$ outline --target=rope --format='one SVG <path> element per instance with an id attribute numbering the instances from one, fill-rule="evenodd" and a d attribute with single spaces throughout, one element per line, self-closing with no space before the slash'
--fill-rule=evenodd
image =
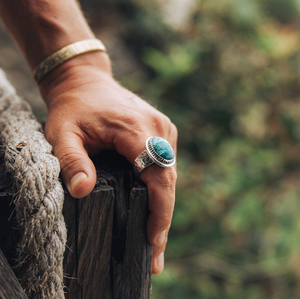
<path id="1" fill-rule="evenodd" d="M 39 299 L 44 298 L 64 298 L 63 287 L 63 257 L 66 241 L 66 229 L 62 213 L 64 199 L 62 186 L 59 180 L 60 166 L 58 160 L 52 154 L 52 147 L 45 139 L 42 128 L 33 115 L 30 106 L 17 96 L 14 89 L 5 77 L 4 73 L 0 68 L 0 139 L 4 152 L 6 171 L 10 173 L 13 179 L 15 194 L 14 202 L 16 207 L 17 220 L 22 232 L 18 250 L 18 260 L 21 271 L 21 283 L 29 298 Z"/>

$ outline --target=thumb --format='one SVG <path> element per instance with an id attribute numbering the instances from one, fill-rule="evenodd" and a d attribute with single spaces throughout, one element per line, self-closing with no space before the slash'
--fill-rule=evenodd
<path id="1" fill-rule="evenodd" d="M 90 159 L 83 145 L 81 138 L 75 134 L 70 133 L 66 136 L 57 137 L 55 143 L 53 146 L 54 154 L 59 160 L 61 168 L 61 172 L 63 180 L 67 188 L 71 195 L 75 198 L 81 198 L 88 195 L 93 189 L 96 183 L 96 172 L 95 167 L 93 163 Z"/>

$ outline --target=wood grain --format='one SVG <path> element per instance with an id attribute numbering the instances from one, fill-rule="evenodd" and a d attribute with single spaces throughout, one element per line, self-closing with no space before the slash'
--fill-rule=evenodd
<path id="1" fill-rule="evenodd" d="M 129 298 L 138 299 L 151 298 L 152 249 L 152 247 L 148 242 L 146 235 L 146 223 L 148 210 L 147 199 L 147 190 L 144 188 L 138 187 L 140 188 L 133 188 L 130 195 L 130 208 L 128 214 L 128 218 L 126 238 L 126 244 L 123 262 L 118 263 L 113 259 L 112 277 L 113 299 L 118 299 Z"/>
<path id="2" fill-rule="evenodd" d="M 64 270 L 66 274 L 65 284 L 67 288 L 66 294 L 66 298 L 111 298 L 110 279 L 110 267 L 111 245 L 113 214 L 113 207 L 114 203 L 113 188 L 109 186 L 103 186 L 96 189 L 87 197 L 80 199 L 74 199 L 68 194 L 65 199 L 65 203 L 64 213 L 68 231 L 68 237 L 67 246 L 64 259 Z"/>
<path id="3" fill-rule="evenodd" d="M 133 176 L 130 164 L 115 154 L 108 153 L 94 161 L 97 169 L 97 184 L 95 190 L 88 196 L 82 199 L 74 199 L 68 194 L 65 199 L 64 211 L 63 211 L 68 231 L 68 247 L 65 254 L 64 264 L 66 290 L 66 299 L 151 299 L 152 247 L 148 242 L 146 234 L 146 228 L 148 212 L 147 191 L 146 187 Z"/>
<path id="4" fill-rule="evenodd" d="M 66 299 L 151 299 L 152 246 L 147 242 L 146 227 L 148 213 L 147 188 L 133 175 L 132 167 L 125 159 L 114 152 L 109 151 L 103 153 L 94 160 L 97 172 L 97 184 L 91 194 L 84 198 L 78 199 L 72 198 L 69 193 L 65 191 L 65 200 L 63 212 L 68 232 L 68 239 L 64 257 L 65 293 Z M 16 263 L 17 246 L 20 236 L 20 232 L 17 228 L 15 217 L 12 192 L 9 188 L 9 180 L 0 170 L 0 247 L 18 277 L 18 268 L 14 267 Z M 1 259 L 0 270 L 0 298 L 27 298 L 8 264 L 6 260 Z"/>
<path id="5" fill-rule="evenodd" d="M 0 299 L 28 299 L 24 291 L 18 281 L 16 277 L 6 259 L 2 251 L 0 249 Z"/>

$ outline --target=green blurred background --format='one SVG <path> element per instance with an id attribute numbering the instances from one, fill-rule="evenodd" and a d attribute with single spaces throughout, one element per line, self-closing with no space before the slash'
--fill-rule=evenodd
<path id="1" fill-rule="evenodd" d="M 300 298 L 300 66 L 300 0 L 155 0 L 151 1 L 133 0 L 82 0 L 81 5 L 96 35 L 104 41 L 112 58 L 115 76 L 123 85 L 144 98 L 170 117 L 179 129 L 177 200 L 166 255 L 165 269 L 162 274 L 153 277 L 153 299 L 213 299 Z M 39 100 L 28 70 L 19 69 L 20 61 L 14 56 L 9 64 L 7 59 L 0 58 L 0 66 L 7 70 L 10 78 L 16 86 L 30 84 L 22 92 L 25 98 Z M 0 53 L 8 55 L 17 51 L 14 47 L 9 51 L 2 51 L 8 47 L 1 42 Z M 44 117 L 43 107 L 33 103 L 36 113 L 40 118 Z M 11 43 L 2 28 L 2 34 L 11 48 Z"/>

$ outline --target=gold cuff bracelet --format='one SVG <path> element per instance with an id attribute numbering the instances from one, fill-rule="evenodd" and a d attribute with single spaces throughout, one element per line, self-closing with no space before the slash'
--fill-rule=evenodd
<path id="1" fill-rule="evenodd" d="M 102 51 L 106 52 L 106 48 L 100 40 L 96 39 L 90 39 L 86 40 L 82 40 L 66 46 L 55 52 L 49 56 L 36 67 L 33 71 L 33 76 L 37 83 L 39 84 L 44 77 L 51 71 L 56 67 L 66 61 L 76 56 L 87 52 L 96 51 Z"/>

